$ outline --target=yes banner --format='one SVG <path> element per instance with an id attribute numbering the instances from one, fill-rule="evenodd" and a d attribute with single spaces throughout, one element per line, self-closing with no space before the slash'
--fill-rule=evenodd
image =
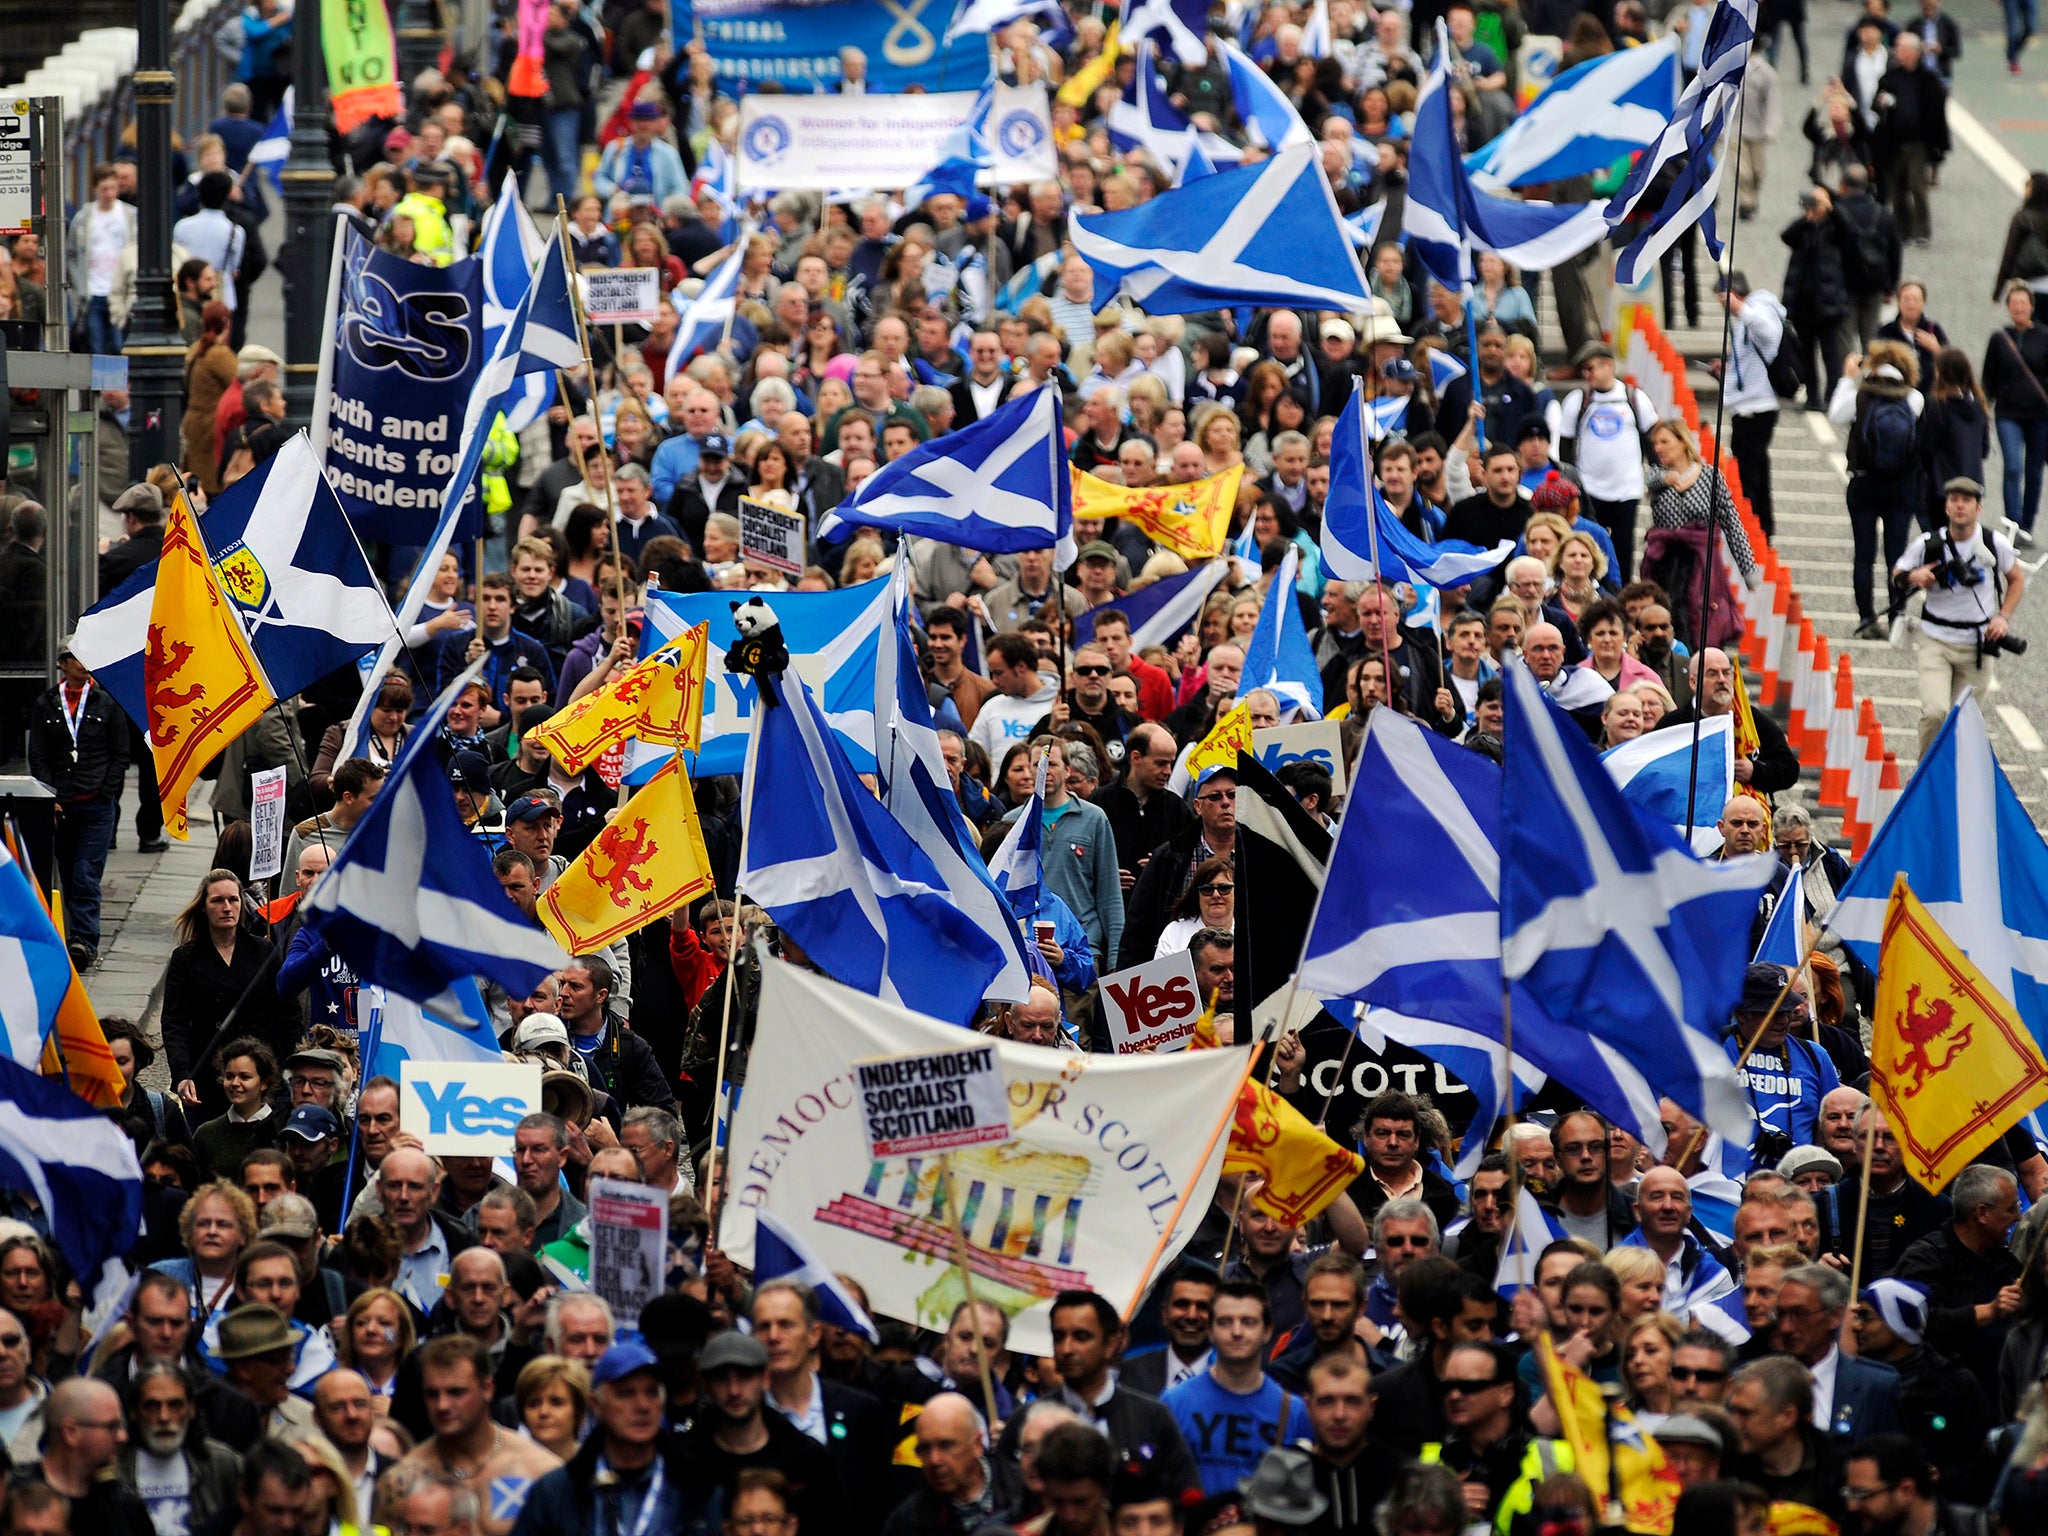
<path id="1" fill-rule="evenodd" d="M 1222 1049 L 1124 1058 L 999 1042 L 995 1047 L 1008 1090 L 1014 1140 L 951 1154 L 976 1294 L 1010 1317 L 1012 1347 L 1033 1355 L 1050 1353 L 1049 1302 L 1062 1288 L 1096 1289 L 1129 1316 L 1150 1278 L 1170 1265 L 1207 1210 L 1221 1166 L 1247 1054 Z M 936 1156 L 871 1159 L 853 1061 L 981 1046 L 988 1039 L 882 1002 L 782 962 L 769 961 L 763 972 L 757 1040 L 734 1123 L 720 1246 L 743 1268 L 753 1265 L 757 1211 L 771 1212 L 833 1271 L 862 1275 L 875 1312 L 928 1328 L 944 1328 L 961 1293 Z"/>
<path id="2" fill-rule="evenodd" d="M 856 47 L 866 55 L 870 91 L 902 91 L 913 85 L 931 90 L 977 88 L 988 78 L 988 51 L 984 39 L 974 35 L 949 43 L 944 38 L 955 9 L 952 0 L 677 0 L 671 6 L 674 47 L 681 53 L 699 28 L 722 84 L 778 81 L 792 94 L 835 91 L 842 79 L 841 48 Z"/>
<path id="3" fill-rule="evenodd" d="M 481 267 L 466 259 L 443 268 L 408 262 L 380 250 L 349 228 L 340 260 L 340 292 L 326 344 L 311 436 L 343 509 L 361 537 L 399 545 L 424 545 L 433 534 L 445 488 L 457 465 L 464 412 L 483 360 Z M 465 540 L 481 533 L 480 504 L 471 493 L 476 512 L 456 536 Z"/>

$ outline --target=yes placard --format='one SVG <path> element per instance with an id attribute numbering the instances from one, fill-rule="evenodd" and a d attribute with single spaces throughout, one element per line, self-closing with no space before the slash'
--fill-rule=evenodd
<path id="1" fill-rule="evenodd" d="M 1110 1028 L 1114 1050 L 1121 1054 L 1149 1051 L 1163 1052 L 1185 1049 L 1204 1008 L 1191 953 L 1183 950 L 1102 978 L 1103 1011 Z"/>

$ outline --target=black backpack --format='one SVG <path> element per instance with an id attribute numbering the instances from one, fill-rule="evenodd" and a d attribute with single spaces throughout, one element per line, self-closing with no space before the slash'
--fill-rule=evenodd
<path id="1" fill-rule="evenodd" d="M 1867 222 L 1845 205 L 1842 210 L 1853 232 L 1853 245 L 1850 253 L 1856 269 L 1846 275 L 1865 288 L 1879 288 L 1888 286 L 1891 250 L 1881 233 L 1884 209 L 1872 199 L 1867 210 Z"/>
<path id="2" fill-rule="evenodd" d="M 1783 321 L 1780 341 L 1777 350 L 1767 361 L 1767 375 L 1776 394 L 1782 399 L 1788 400 L 1797 396 L 1804 382 L 1798 360 L 1807 349 L 1787 316 Z"/>
<path id="3" fill-rule="evenodd" d="M 1915 465 L 1916 422 L 1910 405 L 1902 398 L 1873 397 L 1864 410 L 1857 431 L 1863 451 L 1862 471 L 1895 474 Z"/>

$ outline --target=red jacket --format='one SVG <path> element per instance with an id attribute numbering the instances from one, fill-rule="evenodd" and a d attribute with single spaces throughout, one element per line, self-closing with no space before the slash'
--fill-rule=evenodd
<path id="1" fill-rule="evenodd" d="M 686 1007 L 694 1008 L 724 974 L 724 960 L 704 950 L 695 930 L 686 923 L 672 924 L 669 951 L 672 973 L 683 992 Z"/>

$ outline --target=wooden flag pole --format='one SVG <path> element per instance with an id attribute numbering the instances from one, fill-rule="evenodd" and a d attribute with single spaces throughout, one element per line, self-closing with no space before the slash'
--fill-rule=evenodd
<path id="1" fill-rule="evenodd" d="M 1869 1116 L 1863 1139 L 1862 1167 L 1854 1245 L 1851 1256 L 1850 1287 L 1851 1313 L 1859 1293 L 1863 1250 L 1868 1214 L 1871 1178 L 1871 1160 L 1874 1144 L 1878 1105 L 1874 1095 L 1863 1112 Z M 1844 1334 L 1848 1337 L 1848 1324 L 1845 1316 Z"/>
<path id="2" fill-rule="evenodd" d="M 968 1258 L 966 1238 L 953 1175 L 953 1154 L 947 1153 L 941 1156 L 939 1173 L 953 1245 L 955 1264 L 960 1276 L 969 1317 L 990 1432 L 994 1434 L 1000 1416 L 997 1409 L 990 1358 L 980 1326 L 979 1308 Z"/>

